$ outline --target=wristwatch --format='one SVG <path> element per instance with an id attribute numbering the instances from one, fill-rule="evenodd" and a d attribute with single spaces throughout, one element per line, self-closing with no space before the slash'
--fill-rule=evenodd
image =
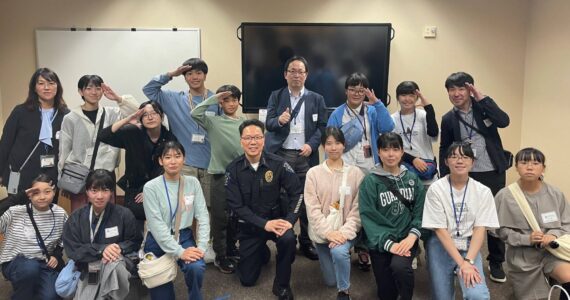
<path id="1" fill-rule="evenodd" d="M 466 261 L 472 265 L 475 265 L 475 261 L 466 257 L 464 257 L 464 261 Z"/>

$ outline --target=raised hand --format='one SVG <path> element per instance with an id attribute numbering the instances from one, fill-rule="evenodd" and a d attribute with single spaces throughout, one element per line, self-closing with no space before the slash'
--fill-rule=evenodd
<path id="1" fill-rule="evenodd" d="M 120 103 L 122 101 L 122 97 L 117 94 L 113 91 L 111 87 L 103 83 L 102 84 L 101 86 L 103 91 L 104 96 L 110 100 Z"/>
<path id="2" fill-rule="evenodd" d="M 174 77 L 180 76 L 180 75 L 190 71 L 192 68 L 192 66 L 188 65 L 183 65 L 174 70 L 167 73 L 169 77 L 173 78 Z"/>

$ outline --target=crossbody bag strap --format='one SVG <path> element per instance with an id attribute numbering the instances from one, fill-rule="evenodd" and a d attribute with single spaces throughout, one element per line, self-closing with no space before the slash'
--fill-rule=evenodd
<path id="1" fill-rule="evenodd" d="M 528 202 L 518 183 L 514 182 L 508 186 L 509 189 L 520 208 L 525 218 L 533 231 L 540 231 L 539 225 L 532 211 Z"/>
<path id="2" fill-rule="evenodd" d="M 17 170 L 18 174 L 22 170 L 29 160 L 39 145 L 40 145 L 41 141 L 38 140 L 38 141 L 32 150 L 29 154 L 26 159 L 20 167 L 18 171 Z M 53 117 L 51 123 L 53 123 L 58 114 L 59 111 L 57 109 Z M 11 168 L 10 166 L 10 169 L 12 172 Z"/>
<path id="3" fill-rule="evenodd" d="M 180 202 L 178 211 L 177 211 L 175 223 L 175 231 L 174 229 L 175 234 L 174 238 L 178 241 L 181 219 L 182 211 L 185 206 L 183 194 L 184 194 L 184 181 L 185 183 L 184 175 L 180 175 L 179 183 L 178 196 L 178 201 Z"/>
<path id="4" fill-rule="evenodd" d="M 27 204 L 26 207 L 27 212 L 34 228 L 36 234 L 37 240 L 38 238 L 40 248 L 42 249 L 42 252 L 46 257 L 49 260 L 51 256 L 49 254 L 42 237 L 40 233 L 34 218 L 33 216 L 33 212 L 31 207 L 32 206 Z"/>
<path id="5" fill-rule="evenodd" d="M 384 184 L 394 196 L 411 211 L 412 209 L 412 203 L 402 195 L 398 189 L 394 186 L 393 181 L 383 176 L 377 175 L 377 176 Z"/>
<path id="6" fill-rule="evenodd" d="M 96 140 L 93 151 L 92 156 L 90 167 L 91 172 L 94 168 L 97 154 L 100 143 L 100 141 L 97 137 Z M 101 130 L 102 130 L 105 119 L 106 110 L 103 106 L 103 112 L 101 117 L 99 126 L 97 132 L 93 133 L 95 134 L 96 137 Z"/>
<path id="7" fill-rule="evenodd" d="M 463 124 L 473 130 L 479 134 L 484 137 L 486 137 L 486 134 L 476 127 L 471 124 L 467 123 L 460 115 L 458 111 L 457 110 L 453 112 L 455 113 L 457 119 Z M 473 118 L 475 118 L 474 115 Z"/>

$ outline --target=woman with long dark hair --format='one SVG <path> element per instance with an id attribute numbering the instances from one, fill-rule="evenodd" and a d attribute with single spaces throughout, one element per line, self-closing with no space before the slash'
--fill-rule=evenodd
<path id="1" fill-rule="evenodd" d="M 57 166 L 59 154 L 59 133 L 64 115 L 69 112 L 62 97 L 63 89 L 57 74 L 48 68 L 40 68 L 35 71 L 30 80 L 29 85 L 28 97 L 24 103 L 16 106 L 12 111 L 5 124 L 0 142 L 0 183 L 8 188 L 8 194 L 16 194 L 29 188 L 34 178 L 40 173 L 48 175 L 55 182 L 57 178 Z"/>

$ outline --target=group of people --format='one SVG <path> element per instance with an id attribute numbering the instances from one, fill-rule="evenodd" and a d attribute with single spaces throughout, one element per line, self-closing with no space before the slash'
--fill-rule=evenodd
<path id="1" fill-rule="evenodd" d="M 400 109 L 392 115 L 369 87 L 368 79 L 361 73 L 350 74 L 345 81 L 346 101 L 328 116 L 323 97 L 305 87 L 310 65 L 303 57 L 293 56 L 285 63 L 283 73 L 287 86 L 270 93 L 265 122 L 238 115 L 241 91 L 233 85 L 224 85 L 214 93 L 205 87 L 209 66 L 200 58 L 191 58 L 174 70 L 154 77 L 142 90 L 149 100 L 139 105 L 131 95 L 120 96 L 97 75 L 85 75 L 78 81 L 78 91 L 85 103 L 70 112 L 63 99 L 63 91 L 57 74 L 48 68 L 38 69 L 31 78 L 26 102 L 14 108 L 6 122 L 0 143 L 0 181 L 11 195 L 0 203 L 0 231 L 6 238 L 0 252 L 3 276 L 13 283 L 13 299 L 58 299 L 54 285 L 59 270 L 64 266 L 63 251 L 82 274 L 74 298 L 123 299 L 129 291 L 129 278 L 136 273 L 137 252 L 156 259 L 168 254 L 176 259 L 184 277 L 189 299 L 201 299 L 206 253 L 215 252 L 214 265 L 223 273 L 236 273 L 243 286 L 254 286 L 271 255 L 267 240 L 276 242 L 276 273 L 271 292 L 280 299 L 294 299 L 290 281 L 298 241 L 301 254 L 319 262 L 325 285 L 337 288 L 337 299 L 350 299 L 351 251 L 356 252 L 361 270 L 373 269 L 379 299 L 412 299 L 414 288 L 414 260 L 420 252 L 420 239 L 425 249 L 433 299 L 453 299 L 456 275 L 465 299 L 489 299 L 480 248 L 487 237 L 490 278 L 499 283 L 511 279 L 517 299 L 546 299 L 551 278 L 570 291 L 570 262 L 553 250 L 560 246 L 555 240 L 570 233 L 570 209 L 561 191 L 543 181 L 545 155 L 534 147 L 520 150 L 513 159 L 521 179 L 507 188 L 505 174 L 512 158 L 503 148 L 498 129 L 509 126 L 509 116 L 488 96 L 475 87 L 473 78 L 465 72 L 452 73 L 444 83 L 453 107 L 437 124 L 434 108 L 414 81 L 402 81 L 395 90 Z M 75 165 L 90 169 L 82 192 L 61 191 L 61 196 L 71 200 L 71 216 L 56 204 L 59 178 L 72 175 Z M 152 299 L 175 299 L 173 281 L 148 289 Z M 188 91 L 172 91 L 163 87 L 177 76 L 183 76 L 189 87 Z M 126 172 L 117 182 L 115 175 L 120 149 L 125 149 Z M 124 206 L 115 204 L 116 184 L 125 191 Z M 523 211 L 513 189 L 517 188 L 531 207 Z M 117 103 L 118 107 L 103 107 L 99 103 L 103 96 Z M 440 138 L 440 156 L 434 155 L 432 144 Z M 319 163 L 319 149 L 322 145 L 326 159 Z M 537 226 L 529 224 L 527 215 L 535 215 Z M 506 244 L 508 275 L 503 269 Z M 293 228 L 298 220 L 301 228 L 297 236 Z M 169 129 L 162 124 L 167 115 Z"/>

